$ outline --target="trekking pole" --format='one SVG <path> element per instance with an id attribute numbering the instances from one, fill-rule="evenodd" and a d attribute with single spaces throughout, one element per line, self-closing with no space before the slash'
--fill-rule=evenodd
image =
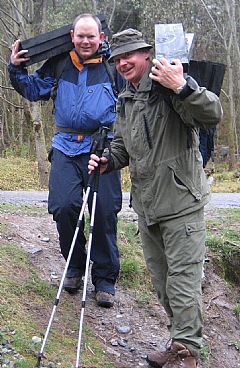
<path id="1" fill-rule="evenodd" d="M 75 231 L 71 245 L 66 262 L 66 263 L 60 283 L 58 290 L 57 295 L 55 299 L 51 314 L 46 331 L 44 337 L 40 351 L 36 354 L 37 360 L 36 367 L 39 368 L 41 365 L 41 361 L 44 357 L 44 351 L 52 323 L 56 312 L 57 306 L 59 303 L 60 298 L 63 287 L 63 285 L 71 258 L 74 248 L 80 227 L 82 223 L 84 213 L 87 203 L 93 181 L 96 176 L 97 183 L 99 179 L 99 170 L 92 173 L 89 178 L 89 181 L 80 212 Z M 101 152 L 96 150 L 100 141 L 102 147 L 106 140 L 108 128 L 102 127 L 99 131 L 99 135 L 93 142 L 91 153 L 95 153 L 101 155 L 104 149 L 105 148 L 101 149 Z M 88 263 L 89 265 L 89 260 L 87 259 Z M 85 285 L 85 279 L 84 281 L 84 287 Z M 89 256 L 90 259 L 90 253 Z M 86 290 L 85 293 L 86 295 Z"/>
<path id="2" fill-rule="evenodd" d="M 87 254 L 85 271 L 83 293 L 82 295 L 81 310 L 79 326 L 79 333 L 77 350 L 76 363 L 75 368 L 81 368 L 80 361 L 81 348 L 82 338 L 83 324 L 84 314 L 86 303 L 86 297 L 88 278 L 90 261 L 90 257 L 92 244 L 93 232 L 95 217 L 98 189 L 99 185 L 100 167 L 100 163 L 97 168 L 90 174 L 89 183 L 90 188 L 92 185 L 93 195 L 92 208 L 91 212 L 90 227 L 88 244 L 87 249 Z M 103 152 L 106 145 L 107 137 L 107 132 L 108 128 L 102 128 L 101 134 L 98 141 L 96 142 L 97 146 L 95 152 L 101 158 Z M 93 154 L 94 146 L 92 152 Z"/>
<path id="3" fill-rule="evenodd" d="M 37 354 L 37 362 L 36 367 L 40 367 L 41 365 L 41 359 L 44 358 L 44 354 L 43 354 L 50 330 L 54 317 L 58 303 L 59 303 L 60 297 L 63 287 L 64 280 L 66 275 L 71 258 L 80 227 L 82 222 L 84 213 L 88 199 L 91 187 L 88 187 L 86 192 L 77 223 L 77 224 L 74 235 L 69 252 L 64 270 L 62 277 L 56 297 L 54 303 L 50 318 L 48 324 L 44 337 L 42 345 L 40 350 Z"/>

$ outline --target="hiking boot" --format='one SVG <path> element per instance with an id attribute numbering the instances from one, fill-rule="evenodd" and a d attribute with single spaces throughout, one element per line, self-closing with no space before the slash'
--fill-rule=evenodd
<path id="1" fill-rule="evenodd" d="M 175 342 L 172 343 L 171 347 L 162 352 L 155 352 L 148 354 L 147 358 L 146 359 L 150 366 L 154 368 L 163 368 L 161 367 L 168 368 L 196 368 L 197 366 L 196 360 L 185 346 L 175 341 Z"/>
<path id="2" fill-rule="evenodd" d="M 165 350 L 166 351 L 158 352 L 156 351 L 151 353 L 147 355 L 146 361 L 148 362 L 151 367 L 156 368 L 160 368 L 164 366 L 164 365 L 167 361 L 169 357 L 170 353 L 170 347 Z"/>
<path id="3" fill-rule="evenodd" d="M 69 292 L 71 294 L 75 294 L 81 288 L 83 284 L 82 277 L 80 276 L 78 277 L 65 277 L 63 286 L 65 291 Z"/>
<path id="4" fill-rule="evenodd" d="M 96 300 L 98 305 L 102 307 L 109 308 L 113 307 L 114 301 L 114 295 L 111 294 L 107 292 L 102 291 L 98 291 L 97 293 L 96 291 Z"/>
<path id="5" fill-rule="evenodd" d="M 170 351 L 170 353 L 166 363 L 165 362 L 164 368 L 196 368 L 197 366 L 197 360 L 184 345 L 176 341 L 174 341 L 171 346 Z"/>

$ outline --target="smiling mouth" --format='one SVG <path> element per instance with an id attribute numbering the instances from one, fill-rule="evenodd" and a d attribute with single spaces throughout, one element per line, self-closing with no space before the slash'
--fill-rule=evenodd
<path id="1" fill-rule="evenodd" d="M 127 74 L 127 73 L 132 71 L 133 69 L 134 68 L 129 68 L 131 69 L 123 70 L 122 73 Z"/>

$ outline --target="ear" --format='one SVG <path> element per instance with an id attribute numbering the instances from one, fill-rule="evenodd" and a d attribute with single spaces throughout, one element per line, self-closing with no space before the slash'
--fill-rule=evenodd
<path id="1" fill-rule="evenodd" d="M 70 30 L 70 35 L 73 42 L 74 32 L 73 30 L 72 30 Z"/>
<path id="2" fill-rule="evenodd" d="M 102 41 L 104 40 L 105 36 L 104 32 L 101 32 L 100 35 L 100 42 L 104 42 Z"/>

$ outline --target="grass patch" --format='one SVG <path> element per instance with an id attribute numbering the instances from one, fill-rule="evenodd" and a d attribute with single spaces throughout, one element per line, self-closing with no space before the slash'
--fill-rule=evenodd
<path id="1" fill-rule="evenodd" d="M 237 244 L 240 244 L 240 229 L 238 225 L 240 217 L 240 209 L 236 209 L 230 209 L 218 210 L 219 217 L 210 220 L 207 224 L 207 231 L 206 246 L 213 255 L 214 261 L 220 271 L 222 276 L 228 281 L 239 283 L 240 267 L 240 252 Z M 137 232 L 137 226 L 133 223 L 128 223 L 120 220 L 118 227 L 118 242 L 120 254 L 121 267 L 120 282 L 124 287 L 130 288 L 136 290 L 136 299 L 140 305 L 148 302 L 150 293 L 154 290 L 145 264 L 140 238 Z"/>
<path id="2" fill-rule="evenodd" d="M 240 213 L 240 209 L 236 208 L 237 209 L 229 209 L 219 210 L 219 214 L 222 219 L 217 221 L 218 222 L 210 221 L 207 225 L 207 233 L 206 244 L 209 249 L 214 255 L 214 261 L 219 268 L 222 275 L 227 281 L 233 282 L 238 284 L 240 281 L 240 230 L 239 225 Z"/>
<path id="3" fill-rule="evenodd" d="M 131 183 L 130 178 L 129 169 L 130 168 L 126 167 L 121 170 L 121 174 L 122 190 L 124 192 L 130 192 L 131 188 Z"/>
<path id="4" fill-rule="evenodd" d="M 40 190 L 38 171 L 37 162 L 22 158 L 18 157 L 12 157 L 8 158 L 0 158 L 0 190 Z"/>
<path id="5" fill-rule="evenodd" d="M 209 361 L 210 355 L 210 349 L 208 345 L 204 345 L 200 350 L 200 356 L 202 361 L 206 363 Z"/>
<path id="6" fill-rule="evenodd" d="M 33 336 L 41 336 L 45 331 L 51 312 L 57 289 L 39 278 L 29 261 L 27 254 L 13 243 L 4 244 L 2 240 L 0 243 L 0 319 L 1 328 L 0 333 L 0 342 L 9 342 L 13 347 L 23 358 L 16 363 L 16 367 L 25 368 L 32 368 L 37 363 L 34 354 L 40 350 L 42 344 L 37 344 L 32 341 Z M 61 302 L 58 306 L 57 313 L 57 318 L 54 319 L 45 350 L 47 358 L 44 362 L 55 362 L 55 364 L 66 368 L 75 367 L 77 339 L 78 339 L 79 317 L 79 304 L 68 298 L 63 296 Z M 102 347 L 97 341 L 85 321 L 84 330 L 84 347 L 81 354 L 82 364 L 99 368 L 105 367 L 110 368 L 114 367 L 107 360 Z"/>
<path id="7" fill-rule="evenodd" d="M 228 167 L 229 166 L 223 163 L 216 163 L 218 164 L 214 164 L 214 171 L 215 171 L 212 175 L 214 179 L 213 183 L 211 186 L 211 191 L 214 192 L 220 192 L 233 193 L 240 192 L 240 180 L 236 175 L 236 171 L 229 171 Z"/>
<path id="8" fill-rule="evenodd" d="M 143 292 L 141 291 L 136 291 L 135 298 L 136 296 L 136 301 L 138 305 L 138 306 L 142 307 L 146 307 L 146 306 L 151 303 L 150 302 L 152 298 L 152 293 L 151 293 L 148 291 Z"/>
<path id="9" fill-rule="evenodd" d="M 216 193 L 239 193 L 240 191 L 240 182 L 232 181 L 224 181 L 222 182 L 217 182 L 211 185 L 211 192 Z"/>
<path id="10" fill-rule="evenodd" d="M 234 310 L 233 310 L 235 315 L 239 318 L 240 316 L 240 304 L 237 303 L 235 307 L 234 306 Z"/>
<path id="11" fill-rule="evenodd" d="M 0 190 L 40 190 L 38 170 L 37 162 L 28 158 L 24 158 L 19 155 L 16 157 L 7 155 L 5 158 L 0 158 Z M 240 192 L 240 180 L 236 176 L 234 171 L 228 171 L 227 165 L 219 164 L 214 164 L 214 169 L 215 171 L 213 175 L 214 181 L 211 187 L 211 192 Z M 129 172 L 129 168 L 127 167 L 121 170 L 122 186 L 122 190 L 128 193 L 131 189 L 131 185 Z"/>
<path id="12" fill-rule="evenodd" d="M 149 293 L 149 290 L 152 290 L 151 281 L 145 264 L 141 242 L 137 227 L 134 223 L 128 223 L 120 220 L 118 226 L 118 242 L 120 254 L 121 271 L 120 274 L 120 283 L 125 287 L 134 289 L 137 292 L 141 291 L 142 294 Z"/>
<path id="13" fill-rule="evenodd" d="M 227 193 L 239 193 L 240 191 L 240 179 L 236 177 L 235 172 L 233 171 L 228 171 L 225 167 L 220 164 L 215 164 L 215 171 L 212 175 L 214 179 L 213 183 L 211 186 L 211 192 L 215 192 L 216 193 L 220 192 Z M 129 170 L 127 166 L 126 168 L 125 168 L 121 170 L 122 186 L 122 190 L 125 192 L 129 192 L 131 189 L 131 183 L 130 179 Z"/>
<path id="14" fill-rule="evenodd" d="M 47 212 L 46 208 L 42 207 L 27 205 L 18 205 L 3 203 L 4 204 L 0 204 L 0 213 L 15 214 L 19 214 L 31 216 L 37 216 L 35 217 L 43 216 L 47 214 Z"/>

